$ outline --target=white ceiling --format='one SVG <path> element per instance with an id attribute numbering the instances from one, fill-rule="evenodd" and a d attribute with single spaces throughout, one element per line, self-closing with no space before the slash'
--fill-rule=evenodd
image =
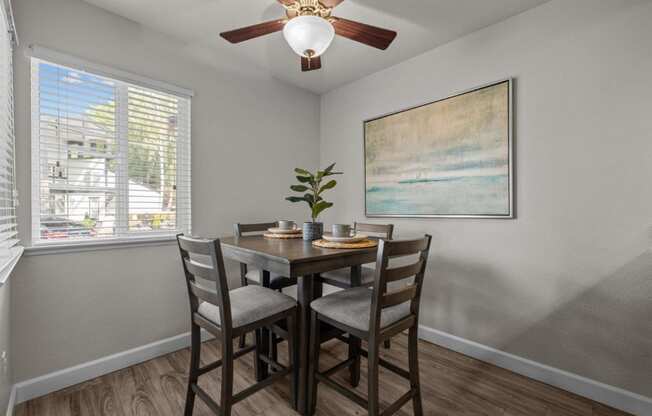
<path id="1" fill-rule="evenodd" d="M 159 31 L 173 36 L 198 47 L 209 47 L 216 57 L 237 55 L 253 65 L 271 73 L 274 77 L 317 93 L 325 92 L 420 54 L 455 39 L 546 2 L 548 0 L 346 0 L 334 10 L 334 15 L 398 31 L 398 37 L 387 51 L 380 51 L 338 36 L 322 58 L 323 70 L 303 74 L 300 70 L 300 61 L 285 42 L 280 32 L 236 45 L 229 44 L 217 35 L 221 32 L 281 17 L 285 10 L 274 0 L 83 0 L 92 4 Z"/>

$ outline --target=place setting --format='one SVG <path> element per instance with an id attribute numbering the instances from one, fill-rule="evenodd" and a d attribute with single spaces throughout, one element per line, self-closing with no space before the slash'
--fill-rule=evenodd
<path id="1" fill-rule="evenodd" d="M 368 235 L 358 233 L 349 224 L 333 224 L 331 230 L 331 234 L 324 234 L 321 239 L 316 240 L 312 242 L 313 246 L 324 248 L 344 249 L 367 248 L 376 247 L 378 243 L 377 240 L 370 239 Z"/>
<path id="2" fill-rule="evenodd" d="M 268 228 L 266 232 L 262 235 L 266 238 L 275 239 L 297 239 L 302 238 L 303 232 L 301 228 L 299 228 L 295 222 L 290 220 L 279 220 L 277 227 Z"/>

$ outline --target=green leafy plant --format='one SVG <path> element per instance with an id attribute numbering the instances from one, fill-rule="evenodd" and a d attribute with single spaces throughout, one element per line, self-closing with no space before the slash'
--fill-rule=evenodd
<path id="1" fill-rule="evenodd" d="M 320 213 L 334 205 L 324 200 L 322 195 L 326 190 L 333 189 L 338 183 L 334 180 L 330 180 L 322 185 L 325 178 L 335 175 L 340 175 L 344 172 L 334 172 L 335 162 L 324 170 L 320 170 L 315 174 L 304 169 L 298 168 L 294 170 L 297 175 L 296 177 L 300 184 L 291 186 L 290 189 L 295 192 L 304 193 L 302 196 L 289 196 L 284 199 L 293 203 L 301 202 L 305 202 L 310 206 L 312 222 L 316 222 Z"/>
<path id="2" fill-rule="evenodd" d="M 96 220 L 93 219 L 88 216 L 88 214 L 86 214 L 84 219 L 82 221 L 83 226 L 88 229 L 91 229 L 95 227 L 96 225 Z"/>

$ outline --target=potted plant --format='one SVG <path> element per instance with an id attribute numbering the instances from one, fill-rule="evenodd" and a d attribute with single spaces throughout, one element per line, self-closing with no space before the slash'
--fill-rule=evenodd
<path id="1" fill-rule="evenodd" d="M 303 239 L 307 241 L 311 241 L 319 239 L 323 236 L 323 223 L 317 221 L 321 212 L 333 206 L 333 203 L 327 202 L 322 196 L 325 191 L 334 188 L 338 182 L 331 180 L 322 185 L 325 178 L 335 175 L 340 175 L 344 173 L 340 172 L 334 172 L 335 162 L 324 170 L 320 170 L 315 174 L 300 168 L 295 168 L 296 177 L 300 184 L 293 185 L 289 188 L 294 192 L 303 193 L 303 196 L 290 196 L 285 199 L 293 203 L 301 202 L 305 202 L 309 205 L 311 212 L 311 222 L 305 222 L 303 225 Z"/>

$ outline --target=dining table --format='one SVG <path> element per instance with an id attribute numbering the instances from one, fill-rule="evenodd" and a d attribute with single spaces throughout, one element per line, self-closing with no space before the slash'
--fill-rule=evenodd
<path id="1" fill-rule="evenodd" d="M 318 274 L 338 269 L 351 268 L 352 286 L 361 285 L 360 269 L 363 264 L 375 262 L 377 253 L 377 247 L 348 249 L 335 249 L 315 247 L 312 242 L 301 239 L 271 239 L 260 235 L 252 236 L 228 237 L 220 239 L 223 256 L 258 269 L 262 271 L 261 282 L 263 286 L 270 280 L 270 272 L 297 279 L 297 301 L 299 309 L 299 350 L 298 354 L 299 366 L 297 409 L 302 414 L 306 413 L 308 377 L 310 334 L 310 303 L 322 294 L 321 284 L 316 283 Z M 257 360 L 256 366 L 259 371 L 259 377 L 264 378 L 269 374 L 268 364 L 261 360 Z M 351 372 L 354 379 L 359 379 L 359 355 Z M 263 339 L 261 348 L 267 348 L 268 342 Z"/>

